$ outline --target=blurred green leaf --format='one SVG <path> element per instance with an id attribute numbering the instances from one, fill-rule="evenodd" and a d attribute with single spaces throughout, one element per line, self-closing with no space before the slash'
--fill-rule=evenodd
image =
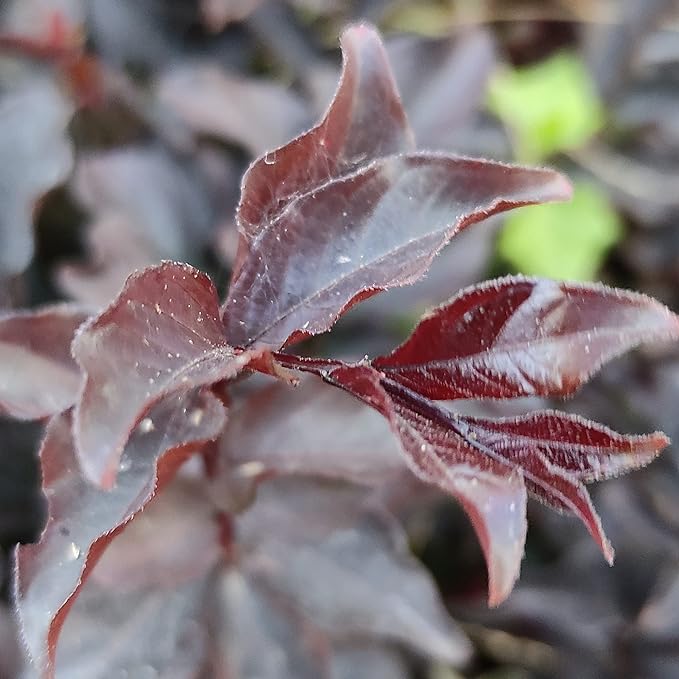
<path id="1" fill-rule="evenodd" d="M 521 160 L 533 162 L 546 157 L 558 151 L 578 148 L 600 129 L 604 121 L 604 110 L 584 64 L 576 55 L 568 52 L 561 52 L 540 63 L 518 69 L 503 69 L 490 82 L 488 106 L 507 125 L 513 134 L 516 154 Z"/>
<path id="2" fill-rule="evenodd" d="M 512 214 L 506 221 L 498 242 L 498 252 L 514 269 L 526 274 L 573 280 L 591 280 L 595 278 L 608 250 L 622 238 L 622 225 L 619 217 L 604 193 L 593 184 L 579 183 L 575 185 L 573 200 L 568 203 L 542 205 L 520 210 Z"/>

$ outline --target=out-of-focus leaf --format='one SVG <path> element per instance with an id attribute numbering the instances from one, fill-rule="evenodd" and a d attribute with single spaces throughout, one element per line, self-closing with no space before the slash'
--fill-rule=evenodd
<path id="1" fill-rule="evenodd" d="M 223 676 L 245 679 L 252 677 L 264 679 L 276 679 L 291 677 L 302 679 L 331 679 L 329 672 L 329 662 L 331 650 L 328 638 L 297 610 L 294 602 L 274 595 L 266 585 L 235 569 L 224 573 L 216 594 L 220 610 L 216 650 L 217 662 Z"/>
<path id="2" fill-rule="evenodd" d="M 295 603 L 304 616 L 336 642 L 347 642 L 356 638 L 389 640 L 406 645 L 427 656 L 458 665 L 466 661 L 470 652 L 469 644 L 452 622 L 441 604 L 432 579 L 409 552 L 404 534 L 387 515 L 380 518 L 366 514 L 367 498 L 362 503 L 350 502 L 351 496 L 361 497 L 354 489 L 338 487 L 342 495 L 333 515 L 333 487 L 328 487 L 325 493 L 311 481 L 286 480 L 263 485 L 253 506 L 239 518 L 238 527 L 243 539 L 245 567 L 255 579 L 264 579 L 271 589 Z M 314 524 L 309 531 L 303 530 L 307 522 Z M 277 509 L 279 517 L 273 521 L 269 520 Z"/>
<path id="3" fill-rule="evenodd" d="M 491 32 L 479 29 L 454 39 L 427 40 L 414 36 L 405 36 L 389 42 L 386 47 L 402 99 L 419 146 L 424 148 L 453 149 L 455 136 L 478 110 L 485 99 L 488 80 L 496 61 L 494 41 Z"/>
<path id="4" fill-rule="evenodd" d="M 164 400 L 149 412 L 149 420 L 154 427 L 138 427 L 125 449 L 115 487 L 108 491 L 97 489 L 83 478 L 75 453 L 70 414 L 58 415 L 49 425 L 41 453 L 43 468 L 43 487 L 49 503 L 49 520 L 38 544 L 20 546 L 17 551 L 16 602 L 25 644 L 37 667 L 46 672 L 53 671 L 60 631 L 83 584 L 115 535 L 120 532 L 131 518 L 151 501 L 160 485 L 167 481 L 189 453 L 217 436 L 224 424 L 224 410 L 218 400 L 211 396 L 195 392 Z M 202 413 L 200 420 L 192 415 Z"/>
<path id="5" fill-rule="evenodd" d="M 564 204 L 536 206 L 535 211 L 529 210 L 509 215 L 498 241 L 498 253 L 517 270 L 522 273 L 574 280 L 590 280 L 595 278 L 609 249 L 619 242 L 623 234 L 621 220 L 605 194 L 592 184 L 578 183 L 575 187 L 572 201 Z"/>
<path id="6" fill-rule="evenodd" d="M 509 127 L 514 136 L 517 157 L 525 161 L 537 161 L 559 151 L 578 148 L 588 141 L 602 126 L 604 115 L 594 86 L 584 65 L 575 54 L 563 52 L 537 64 L 500 72 L 491 81 L 489 93 L 489 106 Z"/>
<path id="7" fill-rule="evenodd" d="M 436 254 L 458 230 L 487 216 L 514 207 L 568 197 L 570 188 L 564 178 L 550 170 L 532 170 L 479 160 L 427 153 L 391 154 L 411 149 L 411 138 L 380 40 L 371 28 L 360 26 L 348 30 L 343 37 L 345 62 L 339 89 L 324 120 L 309 132 L 256 161 L 245 175 L 239 212 L 241 241 L 230 290 L 223 311 L 228 337 L 234 346 L 260 345 L 277 348 L 290 341 L 326 331 L 344 310 L 381 290 L 413 282 L 422 276 Z"/>
<path id="8" fill-rule="evenodd" d="M 91 580 L 85 585 L 66 622 L 59 645 L 56 663 L 56 679 L 108 679 L 119 675 L 137 679 L 154 679 L 160 676 L 175 679 L 195 679 L 206 665 L 210 646 L 205 617 L 214 596 L 211 580 L 204 578 L 179 583 L 172 586 L 155 585 L 131 590 L 104 587 Z"/>
<path id="9" fill-rule="evenodd" d="M 0 676 L 4 679 L 11 679 L 20 675 L 21 659 L 21 653 L 15 623 L 8 609 L 3 604 L 0 608 Z"/>
<path id="10" fill-rule="evenodd" d="M 226 72 L 210 64 L 190 66 L 183 66 L 169 70 L 157 83 L 157 94 L 161 102 L 170 108 L 195 131 L 202 134 L 213 135 L 244 146 L 253 156 L 258 156 L 268 149 L 278 146 L 302 129 L 306 122 L 306 108 L 300 99 L 282 84 L 243 78 Z"/>
<path id="11" fill-rule="evenodd" d="M 271 584 L 293 598 L 313 622 L 336 640 L 350 640 L 354 638 L 376 638 L 400 642 L 433 658 L 459 666 L 469 658 L 470 647 L 449 618 L 441 604 L 432 580 L 408 552 L 405 539 L 392 525 L 385 532 L 385 527 L 367 522 L 351 529 L 336 532 L 317 544 L 295 545 L 281 541 L 268 542 L 265 553 L 282 565 L 281 571 L 270 575 Z M 328 597 L 328 589 L 337 593 L 336 597 Z"/>
<path id="12" fill-rule="evenodd" d="M 243 20 L 261 4 L 262 0 L 200 0 L 200 8 L 206 27 L 213 32 L 218 32 L 224 29 L 228 23 Z"/>
<path id="13" fill-rule="evenodd" d="M 229 423 L 221 439 L 222 456 L 231 465 L 255 465 L 259 473 L 302 474 L 341 479 L 363 484 L 375 485 L 383 483 L 405 468 L 396 440 L 382 417 L 339 390 L 330 389 L 313 379 L 307 379 L 294 389 L 280 383 L 256 393 L 230 414 Z"/>
<path id="14" fill-rule="evenodd" d="M 332 660 L 332 679 L 408 679 L 411 674 L 406 664 L 398 653 L 392 648 L 373 645 L 355 643 L 341 646 L 335 653 Z"/>
<path id="15" fill-rule="evenodd" d="M 59 266 L 56 272 L 56 278 L 59 286 L 68 297 L 96 309 L 104 308 L 114 298 L 131 272 L 143 269 L 156 263 L 157 258 L 146 240 L 139 236 L 136 230 L 122 214 L 103 214 L 91 224 L 87 233 L 91 261 L 85 264 L 75 263 L 66 263 Z"/>
<path id="16" fill-rule="evenodd" d="M 196 387 L 235 377 L 250 361 L 249 353 L 237 354 L 226 344 L 219 315 L 217 292 L 208 277 L 187 265 L 167 262 L 131 276 L 120 294 L 108 308 L 81 328 L 73 344 L 73 354 L 85 374 L 84 387 L 75 411 L 74 428 L 78 456 L 84 472 L 92 482 L 110 488 L 115 481 L 121 454 L 131 431 L 137 425 L 155 426 L 145 415 L 148 408 L 167 394 L 186 392 Z M 199 426 L 203 415 L 197 409 L 194 416 Z"/>
<path id="17" fill-rule="evenodd" d="M 163 150 L 151 146 L 127 148 L 91 154 L 78 159 L 73 185 L 76 198 L 97 216 L 115 216 L 126 221 L 134 233 L 134 238 L 146 243 L 146 248 L 154 259 L 173 258 L 192 259 L 208 239 L 212 217 L 207 193 L 194 174 Z"/>
<path id="18" fill-rule="evenodd" d="M 17 312 L 0 315 L 0 412 L 22 419 L 37 419 L 61 412 L 71 406 L 76 400 L 81 378 L 79 367 L 71 356 L 70 347 L 76 330 L 90 315 L 81 308 L 64 305 L 44 308 L 37 311 Z"/>
<path id="19" fill-rule="evenodd" d="M 36 203 L 42 195 L 65 180 L 72 168 L 72 148 L 65 135 L 66 128 L 73 113 L 73 106 L 50 80 L 37 78 L 28 81 L 20 87 L 5 92 L 0 98 L 0 157 L 3 162 L 3 170 L 0 176 L 0 203 L 3 207 L 0 217 L 0 276 L 21 273 L 29 263 L 33 253 L 33 216 Z"/>
<path id="20" fill-rule="evenodd" d="M 658 302 L 644 295 L 594 284 L 563 283 L 547 280 L 509 276 L 463 290 L 447 304 L 431 312 L 422 320 L 408 340 L 389 355 L 377 358 L 371 363 L 393 380 L 430 398 L 439 399 L 472 398 L 510 398 L 529 395 L 564 396 L 571 394 L 607 361 L 644 342 L 670 340 L 679 336 L 679 318 Z"/>

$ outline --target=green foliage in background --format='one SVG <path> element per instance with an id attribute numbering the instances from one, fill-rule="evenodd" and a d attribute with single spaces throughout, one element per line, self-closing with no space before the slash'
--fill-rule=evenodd
<path id="1" fill-rule="evenodd" d="M 538 161 L 558 151 L 578 148 L 600 129 L 604 121 L 603 108 L 585 66 L 577 55 L 567 52 L 561 52 L 537 64 L 515 69 L 506 68 L 496 74 L 489 86 L 488 106 L 508 127 L 512 133 L 517 158 L 526 162 Z"/>
<path id="2" fill-rule="evenodd" d="M 622 225 L 619 217 L 605 194 L 594 185 L 587 183 L 576 183 L 573 200 L 568 203 L 540 205 L 517 211 L 508 217 L 498 240 L 498 254 L 515 270 L 526 274 L 573 280 L 591 280 L 595 278 L 609 249 L 622 238 Z"/>

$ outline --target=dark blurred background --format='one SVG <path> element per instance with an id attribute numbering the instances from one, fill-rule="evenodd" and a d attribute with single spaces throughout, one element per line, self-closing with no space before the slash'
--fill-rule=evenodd
<path id="1" fill-rule="evenodd" d="M 234 215 L 241 175 L 253 157 L 288 140 L 318 118 L 331 98 L 339 71 L 338 35 L 347 23 L 366 19 L 383 31 L 404 102 L 421 147 L 557 167 L 569 175 L 577 188 L 572 203 L 525 209 L 471 228 L 442 253 L 424 283 L 374 298 L 346 316 L 332 335 L 311 341 L 307 349 L 351 356 L 386 350 L 404 337 L 424 309 L 445 299 L 462 286 L 508 272 L 604 282 L 649 293 L 679 312 L 679 3 L 671 0 L 401 0 L 278 0 L 4 0 L 0 10 L 0 309 L 30 307 L 58 300 L 77 300 L 97 310 L 111 300 L 130 271 L 167 258 L 187 261 L 209 272 L 223 291 L 236 247 Z M 508 602 L 492 612 L 484 607 L 485 568 L 474 534 L 460 509 L 448 499 L 411 513 L 407 521 L 413 549 L 433 572 L 451 612 L 476 644 L 476 660 L 463 675 L 444 666 L 421 668 L 426 679 L 569 677 L 634 677 L 656 679 L 679 677 L 679 452 L 674 446 L 647 469 L 594 489 L 594 499 L 618 556 L 610 570 L 580 525 L 531 503 L 528 545 L 521 580 Z M 614 363 L 564 407 L 626 432 L 662 429 L 679 442 L 679 349 L 641 350 Z M 0 532 L 2 599 L 8 601 L 8 553 L 14 543 L 36 538 L 44 518 L 35 456 L 41 427 L 0 421 Z M 20 671 L 11 618 L 0 603 L 0 677 L 15 678 Z"/>

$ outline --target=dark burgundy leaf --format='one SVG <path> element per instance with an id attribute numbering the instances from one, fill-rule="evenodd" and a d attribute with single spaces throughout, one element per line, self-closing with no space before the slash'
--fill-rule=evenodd
<path id="1" fill-rule="evenodd" d="M 145 416 L 145 411 L 154 403 L 171 392 L 181 393 L 196 387 L 235 377 L 247 364 L 250 358 L 247 353 L 238 355 L 224 342 L 222 325 L 219 318 L 217 293 L 208 277 L 187 265 L 167 262 L 131 276 L 119 296 L 107 309 L 80 330 L 73 345 L 73 353 L 85 374 L 85 384 L 75 412 L 74 428 L 78 454 L 84 473 L 94 482 L 108 488 L 114 483 L 120 457 L 130 432 Z"/>
<path id="2" fill-rule="evenodd" d="M 225 416 L 223 406 L 215 397 L 195 392 L 172 396 L 157 404 L 134 432 L 122 456 L 116 486 L 107 492 L 90 485 L 82 476 L 74 448 L 71 417 L 69 412 L 55 417 L 49 425 L 41 453 L 43 469 L 43 486 L 49 503 L 49 520 L 38 544 L 20 546 L 17 551 L 16 602 L 26 647 L 37 666 L 47 672 L 53 671 L 59 633 L 82 586 L 111 541 L 137 513 L 151 501 L 160 485 L 170 478 L 187 455 L 218 435 L 224 424 Z"/>
<path id="3" fill-rule="evenodd" d="M 16 312 L 0 315 L 0 412 L 21 419 L 37 419 L 58 413 L 70 407 L 76 400 L 81 378 L 79 367 L 71 356 L 70 347 L 76 330 L 90 315 L 82 309 L 74 306 L 62 305 L 31 311 Z"/>
<path id="4" fill-rule="evenodd" d="M 625 437 L 602 426 L 577 417 L 546 411 L 510 419 L 494 421 L 457 415 L 388 380 L 368 364 L 316 370 L 329 382 L 349 391 L 387 417 L 400 440 L 408 463 L 417 476 L 446 490 L 458 498 L 471 518 L 485 554 L 489 572 L 489 603 L 499 604 L 509 593 L 518 575 L 526 530 L 525 515 L 526 487 L 539 499 L 559 510 L 573 514 L 582 520 L 610 563 L 613 553 L 583 482 L 619 474 L 650 462 L 669 442 L 663 434 Z"/>
<path id="5" fill-rule="evenodd" d="M 384 483 L 405 468 L 398 444 L 384 419 L 349 396 L 336 389 L 330 389 L 315 379 L 305 379 L 295 388 L 279 383 L 256 393 L 230 414 L 229 422 L 220 442 L 223 458 L 230 465 L 261 474 L 303 474 L 334 478 L 371 485 Z"/>
<path id="6" fill-rule="evenodd" d="M 390 154 L 414 149 L 414 139 L 406 119 L 381 40 L 375 30 L 364 24 L 346 30 L 341 39 L 344 63 L 337 91 L 324 118 L 318 125 L 280 148 L 266 154 L 254 162 L 244 177 L 238 214 L 242 230 L 241 264 L 268 221 L 294 202 L 300 193 L 309 193 L 337 177 L 353 173 L 371 161 Z"/>
<path id="7" fill-rule="evenodd" d="M 538 453 L 544 457 L 547 464 L 561 469 L 573 477 L 586 483 L 616 477 L 626 472 L 649 464 L 669 444 L 669 440 L 661 431 L 645 435 L 623 435 L 604 426 L 575 415 L 554 411 L 537 411 L 522 416 L 495 420 L 472 417 L 462 418 L 474 434 L 474 438 L 490 448 L 500 451 L 509 459 L 528 460 Z"/>
<path id="8" fill-rule="evenodd" d="M 383 289 L 415 282 L 426 271 L 436 253 L 461 229 L 492 214 L 523 205 L 566 198 L 571 193 L 567 180 L 551 170 L 519 168 L 493 162 L 429 153 L 402 153 L 411 149 L 411 137 L 379 38 L 373 30 L 361 25 L 348 30 L 343 39 L 345 62 L 339 88 L 326 117 L 315 129 L 257 160 L 245 175 L 238 214 L 241 238 L 229 296 L 222 310 L 228 337 L 233 346 L 255 345 L 278 348 L 303 336 L 325 332 L 344 310 Z"/>
<path id="9" fill-rule="evenodd" d="M 570 283 L 519 277 L 506 277 L 464 290 L 445 305 L 429 313 L 419 324 L 409 339 L 392 353 L 374 360 L 373 365 L 394 381 L 433 399 L 480 398 L 509 398 L 529 395 L 562 396 L 571 394 L 607 361 L 646 341 L 679 338 L 679 318 L 658 302 L 644 295 L 593 284 Z"/>

